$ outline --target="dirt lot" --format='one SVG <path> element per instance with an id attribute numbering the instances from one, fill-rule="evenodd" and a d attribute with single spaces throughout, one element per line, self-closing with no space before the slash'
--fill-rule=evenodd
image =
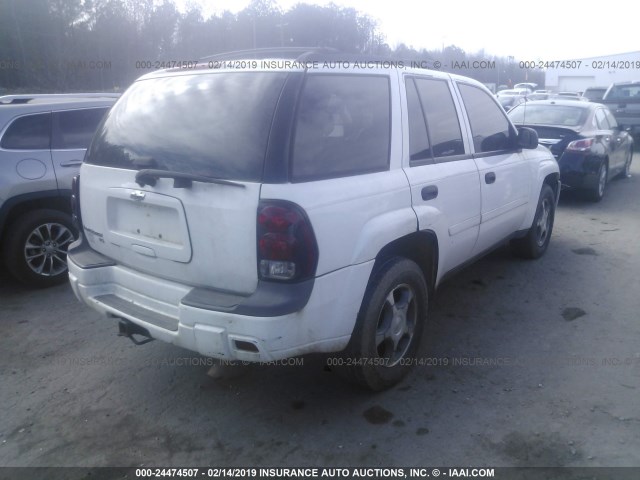
<path id="1" fill-rule="evenodd" d="M 206 359 L 158 341 L 139 347 L 116 335 L 116 324 L 78 303 L 67 285 L 44 291 L 25 290 L 0 272 L 0 465 L 5 466 L 265 466 L 558 466 L 640 466 L 640 155 L 635 156 L 632 179 L 611 182 L 604 200 L 596 205 L 567 196 L 561 200 L 551 245 L 543 260 L 532 262 L 515 260 L 505 247 L 472 266 L 442 286 L 430 310 L 425 356 L 431 365 L 418 366 L 402 384 L 376 396 L 354 388 L 324 368 L 324 357 L 304 357 L 304 366 L 252 367 L 237 379 L 216 380 L 207 376 Z"/>

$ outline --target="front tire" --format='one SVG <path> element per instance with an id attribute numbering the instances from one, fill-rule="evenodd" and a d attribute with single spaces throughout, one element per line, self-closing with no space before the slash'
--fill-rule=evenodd
<path id="1" fill-rule="evenodd" d="M 536 259 L 542 256 L 546 251 L 548 247 L 553 228 L 556 204 L 555 194 L 551 187 L 547 184 L 543 184 L 532 226 L 528 231 L 525 237 L 512 240 L 511 245 L 512 249 L 517 256 L 529 259 Z"/>
<path id="2" fill-rule="evenodd" d="M 5 264 L 12 275 L 24 284 L 34 287 L 43 288 L 63 283 L 68 280 L 67 271 L 66 254 L 69 244 L 75 240 L 76 234 L 69 214 L 55 210 L 43 209 L 30 212 L 13 222 L 5 232 L 6 240 L 4 251 Z"/>
<path id="3" fill-rule="evenodd" d="M 339 370 L 351 380 L 370 390 L 379 391 L 392 387 L 403 379 L 411 369 L 421 339 L 428 306 L 428 289 L 421 269 L 415 262 L 401 257 L 395 257 L 388 260 L 375 270 L 365 293 L 351 341 L 346 351 L 344 368 Z"/>

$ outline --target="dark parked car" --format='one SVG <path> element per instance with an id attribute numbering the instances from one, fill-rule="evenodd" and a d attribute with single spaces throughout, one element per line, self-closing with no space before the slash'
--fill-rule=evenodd
<path id="1" fill-rule="evenodd" d="M 617 176 L 628 177 L 632 158 L 633 140 L 629 133 L 621 128 L 614 117 L 606 106 L 590 102 L 578 102 L 570 100 L 548 100 L 528 102 L 513 109 L 508 114 L 513 123 L 519 127 L 524 126 L 532 128 L 538 132 L 539 143 L 548 147 L 558 161 L 563 186 L 584 190 L 592 200 L 597 201 L 602 199 L 608 180 Z"/>
<path id="2" fill-rule="evenodd" d="M 497 99 L 500 104 L 506 112 L 510 111 L 513 108 L 518 105 L 527 101 L 527 97 L 518 95 L 506 95 L 504 96 L 498 96 Z"/>
<path id="3" fill-rule="evenodd" d="M 630 130 L 634 135 L 640 135 L 640 81 L 624 82 L 612 84 L 608 89 L 603 98 L 602 103 L 608 106 L 615 117 L 619 125 Z"/>
<path id="4" fill-rule="evenodd" d="M 607 89 L 607 87 L 599 87 L 589 87 L 585 89 L 582 96 L 588 100 L 594 102 L 599 102 L 602 100 Z"/>

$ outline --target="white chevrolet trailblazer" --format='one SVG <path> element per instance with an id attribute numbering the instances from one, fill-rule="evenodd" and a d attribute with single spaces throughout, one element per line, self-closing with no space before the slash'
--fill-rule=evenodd
<path id="1" fill-rule="evenodd" d="M 360 60 L 317 51 L 304 53 L 291 62 L 264 60 L 259 53 L 232 55 L 191 70 L 171 69 L 144 75 L 123 94 L 97 131 L 73 188 L 74 219 L 82 235 L 68 250 L 69 280 L 79 300 L 119 322 L 120 333 L 133 338 L 160 339 L 214 358 L 255 362 L 270 361 L 316 352 L 338 352 L 353 360 L 346 371 L 353 380 L 375 391 L 397 384 L 412 366 L 427 317 L 428 302 L 444 276 L 509 240 L 518 255 L 536 259 L 548 248 L 559 191 L 559 165 L 531 129 L 516 129 L 489 91 L 479 82 L 460 76 L 369 59 Z"/>

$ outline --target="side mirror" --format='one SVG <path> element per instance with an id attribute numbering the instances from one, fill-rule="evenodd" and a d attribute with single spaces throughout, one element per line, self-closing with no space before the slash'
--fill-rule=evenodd
<path id="1" fill-rule="evenodd" d="M 537 148 L 538 144 L 538 135 L 536 131 L 530 128 L 524 127 L 520 127 L 518 131 L 517 143 L 518 147 L 526 149 L 533 149 Z"/>

